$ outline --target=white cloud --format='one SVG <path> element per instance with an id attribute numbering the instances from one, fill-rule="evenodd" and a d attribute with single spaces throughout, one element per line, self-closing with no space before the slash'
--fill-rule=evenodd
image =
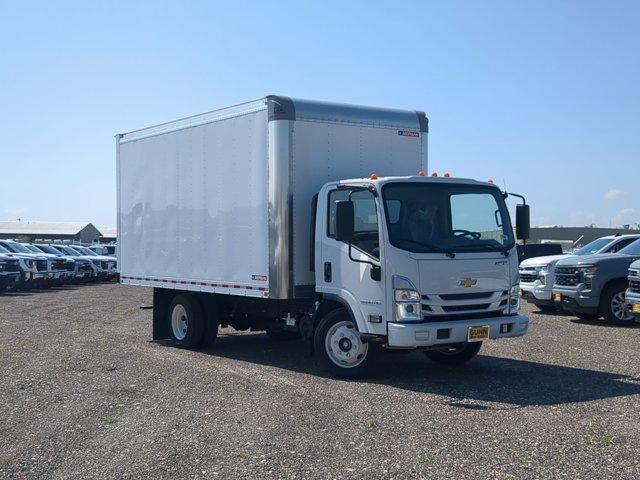
<path id="1" fill-rule="evenodd" d="M 613 188 L 608 191 L 604 196 L 605 200 L 615 200 L 620 198 L 625 194 L 622 190 L 617 188 Z"/>
<path id="2" fill-rule="evenodd" d="M 633 222 L 638 219 L 634 208 L 624 208 L 613 217 L 613 225 L 617 227 L 622 225 L 626 224 L 635 223 Z"/>

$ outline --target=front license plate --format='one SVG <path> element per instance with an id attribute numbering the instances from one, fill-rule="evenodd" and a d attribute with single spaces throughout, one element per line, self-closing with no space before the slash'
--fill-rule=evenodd
<path id="1" fill-rule="evenodd" d="M 489 326 L 480 326 L 476 327 L 469 327 L 468 332 L 468 342 L 475 342 L 484 340 L 489 338 Z"/>
<path id="2" fill-rule="evenodd" d="M 640 303 L 635 303 L 637 304 L 633 304 L 632 308 L 632 312 L 635 313 L 640 313 Z"/>
<path id="3" fill-rule="evenodd" d="M 557 302 L 562 302 L 562 295 L 559 293 L 555 293 L 554 296 L 554 301 Z"/>

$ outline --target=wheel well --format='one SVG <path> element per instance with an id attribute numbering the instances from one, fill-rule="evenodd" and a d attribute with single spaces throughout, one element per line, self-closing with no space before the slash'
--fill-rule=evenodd
<path id="1" fill-rule="evenodd" d="M 343 300 L 339 298 L 328 298 L 324 297 L 320 302 L 319 306 L 316 310 L 314 314 L 314 331 L 322 318 L 331 311 L 343 308 L 348 312 L 357 329 L 357 323 L 349 305 Z"/>
<path id="2" fill-rule="evenodd" d="M 605 283 L 605 284 L 602 289 L 601 294 L 602 295 L 608 289 L 613 285 L 618 283 L 625 284 L 627 283 L 627 279 L 623 277 L 619 278 L 616 278 L 612 279 Z"/>
<path id="3" fill-rule="evenodd" d="M 610 288 L 614 285 L 618 283 L 625 284 L 627 281 L 627 279 L 623 277 L 619 278 L 615 278 L 610 280 L 606 282 L 602 288 L 600 295 L 600 304 L 599 306 L 600 310 L 603 306 L 602 303 L 604 299 L 604 295 L 607 291 Z"/>

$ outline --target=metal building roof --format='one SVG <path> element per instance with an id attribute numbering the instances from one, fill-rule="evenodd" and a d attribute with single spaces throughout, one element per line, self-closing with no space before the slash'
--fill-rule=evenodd
<path id="1" fill-rule="evenodd" d="M 0 234 L 33 235 L 75 235 L 88 226 L 94 226 L 89 222 L 52 222 L 30 221 L 0 221 Z"/>

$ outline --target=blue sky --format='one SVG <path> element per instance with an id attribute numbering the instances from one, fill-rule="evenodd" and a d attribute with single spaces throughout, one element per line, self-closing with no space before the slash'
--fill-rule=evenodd
<path id="1" fill-rule="evenodd" d="M 0 0 L 0 220 L 19 218 L 32 220 L 91 221 L 100 226 L 115 226 L 115 161 L 114 134 L 274 93 L 306 98 L 424 110 L 430 119 L 430 169 L 483 180 L 489 178 L 529 197 L 533 224 L 606 225 L 640 222 L 640 207 L 637 203 L 640 173 L 640 2 L 541 1 L 363 2 L 20 2 Z"/>

